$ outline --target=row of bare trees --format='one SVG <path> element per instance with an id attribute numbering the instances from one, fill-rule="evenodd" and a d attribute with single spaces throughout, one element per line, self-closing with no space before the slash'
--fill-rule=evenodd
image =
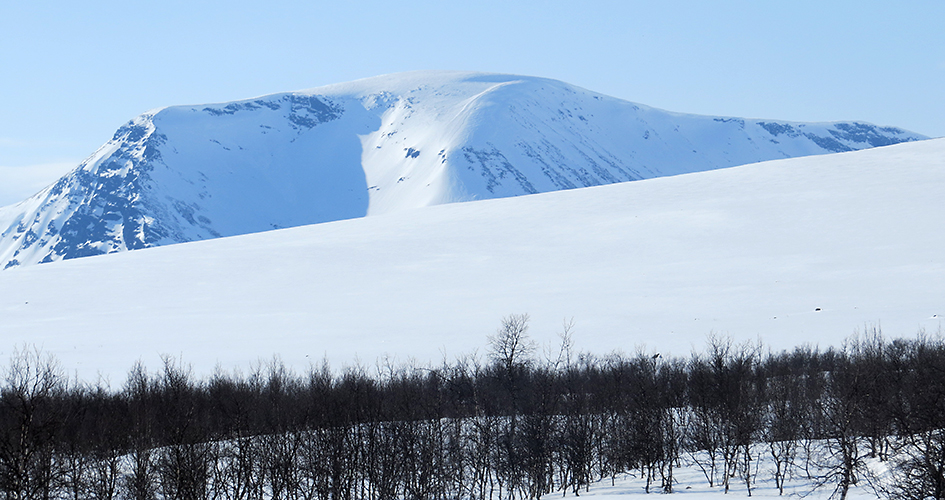
<path id="1" fill-rule="evenodd" d="M 489 359 L 466 358 L 430 368 L 384 366 L 370 372 L 362 367 L 338 372 L 322 366 L 299 376 L 275 360 L 244 375 L 219 373 L 206 380 L 195 380 L 189 369 L 171 358 L 154 374 L 137 365 L 119 390 L 67 381 L 53 359 L 26 348 L 13 356 L 0 395 L 0 491 L 8 499 L 166 499 L 195 500 L 304 499 L 309 500 L 398 499 L 526 499 L 553 492 L 580 494 L 591 482 L 629 472 L 645 480 L 647 491 L 673 492 L 675 472 L 684 462 L 699 467 L 711 487 L 752 489 L 758 479 L 773 479 L 781 489 L 789 478 L 803 477 L 844 497 L 850 486 L 869 479 L 868 459 L 887 461 L 894 478 L 877 484 L 877 491 L 892 498 L 945 498 L 945 341 L 935 336 L 888 341 L 875 332 L 855 338 L 839 349 L 798 348 L 790 352 L 768 353 L 755 346 L 712 337 L 704 351 L 685 358 L 666 358 L 650 353 L 596 357 L 572 354 L 566 332 L 559 355 L 539 359 L 527 334 L 527 316 L 510 316 L 490 340 Z M 774 465 L 770 472 L 754 466 L 762 458 Z"/>

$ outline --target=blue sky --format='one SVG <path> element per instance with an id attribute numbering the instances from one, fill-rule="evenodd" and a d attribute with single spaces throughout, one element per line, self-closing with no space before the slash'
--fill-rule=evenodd
<path id="1" fill-rule="evenodd" d="M 621 1 L 353 1 L 341 2 L 103 1 L 71 2 L 37 1 L 0 3 L 0 206 L 21 199 L 67 170 L 108 140 L 120 125 L 149 108 L 224 101 L 283 91 L 296 90 L 388 73 L 422 69 L 454 69 L 523 74 L 557 79 L 613 96 L 679 112 L 804 121 L 858 120 L 898 126 L 934 137 L 945 136 L 945 2 L 938 0 L 904 2 L 790 1 L 647 2 Z"/>

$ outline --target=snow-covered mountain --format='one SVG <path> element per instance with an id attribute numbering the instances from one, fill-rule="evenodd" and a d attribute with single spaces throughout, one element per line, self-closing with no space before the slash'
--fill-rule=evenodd
<path id="1" fill-rule="evenodd" d="M 637 345 L 681 356 L 703 348 L 707 333 L 732 336 L 736 341 L 760 339 L 772 349 L 790 349 L 806 342 L 837 346 L 857 329 L 877 325 L 890 337 L 942 331 L 945 314 L 945 202 L 945 138 L 860 151 L 782 160 L 692 174 L 526 196 L 442 205 L 375 216 L 10 269 L 0 274 L 0 329 L 8 345 L 0 347 L 0 358 L 16 344 L 33 344 L 58 356 L 67 372 L 92 381 L 98 371 L 119 383 L 136 359 L 156 369 L 161 353 L 179 356 L 200 374 L 210 374 L 217 364 L 227 370 L 278 354 L 289 366 L 302 370 L 326 356 L 336 368 L 359 359 L 369 368 L 383 355 L 425 363 L 483 349 L 504 315 L 530 313 L 532 336 L 544 345 L 557 345 L 563 318 L 574 318 L 574 348 L 604 355 L 618 348 L 632 354 Z"/>
<path id="2" fill-rule="evenodd" d="M 145 113 L 119 129 L 113 139 L 59 181 L 24 202 L 0 209 L 0 268 L 352 218 L 457 201 L 505 197 L 702 171 L 772 159 L 855 150 L 924 138 L 899 129 L 859 123 L 797 123 L 677 114 L 612 98 L 552 80 L 517 76 L 452 72 L 417 72 L 371 78 L 350 83 L 221 104 L 169 107 Z"/>

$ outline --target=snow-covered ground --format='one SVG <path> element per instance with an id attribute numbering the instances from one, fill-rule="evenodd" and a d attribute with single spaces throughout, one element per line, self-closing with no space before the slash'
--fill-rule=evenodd
<path id="1" fill-rule="evenodd" d="M 441 205 L 363 218 L 11 269 L 0 273 L 0 357 L 17 344 L 32 343 L 57 356 L 68 371 L 88 380 L 101 373 L 118 384 L 136 359 L 155 368 L 161 353 L 179 356 L 204 375 L 218 364 L 228 370 L 276 355 L 298 370 L 327 358 L 335 367 L 358 361 L 369 366 L 385 355 L 425 363 L 481 349 L 504 315 L 527 312 L 532 317 L 532 336 L 544 344 L 555 344 L 564 319 L 574 318 L 575 348 L 603 354 L 616 350 L 632 351 L 639 346 L 685 356 L 712 332 L 744 340 L 760 339 L 777 350 L 805 342 L 836 345 L 859 328 L 878 324 L 889 337 L 940 330 L 945 312 L 945 202 L 945 140 L 938 139 L 848 153 L 776 161 L 708 172 L 526 196 Z"/>
<path id="2" fill-rule="evenodd" d="M 728 494 L 718 480 L 710 487 L 705 475 L 688 453 L 684 454 L 680 462 L 681 467 L 673 470 L 674 486 L 672 494 L 691 499 L 762 498 L 806 498 L 818 500 L 833 498 L 837 484 L 826 484 L 820 477 L 825 474 L 825 468 L 814 465 L 810 469 L 812 479 L 804 469 L 803 453 L 790 468 L 782 494 L 774 479 L 774 461 L 766 454 L 765 445 L 756 445 L 752 447 L 755 455 L 752 465 L 754 473 L 750 493 L 744 480 L 731 478 Z M 660 478 L 656 477 L 647 495 L 645 478 L 639 470 L 632 473 L 619 475 L 612 479 L 606 479 L 593 483 L 587 490 L 581 489 L 579 497 L 588 497 L 597 500 L 627 500 L 662 493 Z M 878 498 L 872 483 L 880 485 L 888 480 L 886 473 L 889 463 L 871 459 L 864 459 L 873 477 L 860 477 L 856 484 L 851 486 L 846 496 L 850 500 Z M 542 496 L 546 500 L 564 497 L 560 492 Z M 694 456 L 705 463 L 707 459 L 704 452 L 696 452 Z M 574 498 L 574 493 L 570 491 L 564 496 Z"/>

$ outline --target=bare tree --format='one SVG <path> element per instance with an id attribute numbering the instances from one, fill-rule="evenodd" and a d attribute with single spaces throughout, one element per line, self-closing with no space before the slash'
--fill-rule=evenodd
<path id="1" fill-rule="evenodd" d="M 506 372 L 510 374 L 514 372 L 516 368 L 522 367 L 528 363 L 530 357 L 537 347 L 527 334 L 529 314 L 513 314 L 503 318 L 501 326 L 494 335 L 488 337 L 490 349 L 490 354 L 495 361 L 505 368 Z"/>
<path id="2" fill-rule="evenodd" d="M 892 498 L 898 500 L 938 499 L 945 498 L 945 343 L 941 337 L 934 339 L 921 335 L 902 350 L 906 351 L 902 382 L 898 386 L 900 398 L 897 405 L 896 420 L 901 435 L 895 447 L 895 454 L 890 471 L 893 480 L 888 482 L 884 492 Z M 902 342 L 896 347 L 903 348 Z"/>
<path id="3" fill-rule="evenodd" d="M 16 500 L 31 498 L 50 498 L 55 474 L 53 456 L 56 435 L 62 423 L 61 408 L 57 404 L 65 390 L 65 381 L 58 363 L 50 356 L 46 356 L 38 349 L 24 347 L 14 351 L 5 378 L 6 385 L 0 395 L 0 487 L 9 499 Z"/>

